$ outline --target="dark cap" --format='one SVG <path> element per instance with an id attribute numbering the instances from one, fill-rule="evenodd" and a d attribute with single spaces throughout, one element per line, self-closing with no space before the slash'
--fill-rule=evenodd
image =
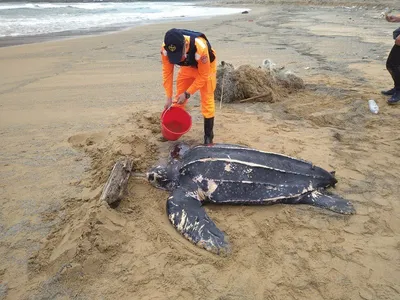
<path id="1" fill-rule="evenodd" d="M 164 39 L 165 49 L 167 51 L 167 55 L 170 62 L 170 63 L 175 64 L 179 63 L 181 61 L 183 54 L 183 48 L 185 45 L 185 39 L 182 33 L 181 33 L 179 29 L 173 28 L 166 32 Z"/>

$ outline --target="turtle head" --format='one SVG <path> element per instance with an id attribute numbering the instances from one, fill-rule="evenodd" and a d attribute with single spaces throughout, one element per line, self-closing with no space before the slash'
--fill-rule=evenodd
<path id="1" fill-rule="evenodd" d="M 175 182 L 172 170 L 169 166 L 157 165 L 157 166 L 150 169 L 146 174 L 147 179 L 149 183 L 158 188 L 166 190 L 172 190 L 175 186 Z"/>

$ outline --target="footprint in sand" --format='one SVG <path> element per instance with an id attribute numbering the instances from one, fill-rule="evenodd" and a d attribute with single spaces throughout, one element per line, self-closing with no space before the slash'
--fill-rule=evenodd
<path id="1" fill-rule="evenodd" d="M 106 138 L 107 134 L 106 132 L 99 132 L 97 133 L 87 133 L 74 135 L 68 138 L 68 142 L 74 147 L 80 147 L 89 146 L 100 143 L 101 142 Z"/>

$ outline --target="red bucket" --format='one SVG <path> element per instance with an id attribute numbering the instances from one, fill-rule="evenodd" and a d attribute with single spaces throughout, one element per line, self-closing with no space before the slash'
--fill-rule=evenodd
<path id="1" fill-rule="evenodd" d="M 192 124 L 192 120 L 190 114 L 183 109 L 179 107 L 171 107 L 167 110 L 164 110 L 161 116 L 161 130 L 162 134 L 167 140 L 174 141 L 180 138 L 184 134 L 190 130 Z"/>

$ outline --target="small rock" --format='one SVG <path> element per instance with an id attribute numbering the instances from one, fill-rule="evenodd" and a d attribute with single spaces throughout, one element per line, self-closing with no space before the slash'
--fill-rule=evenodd
<path id="1" fill-rule="evenodd" d="M 334 138 L 339 141 L 342 141 L 342 135 L 340 133 L 336 132 L 333 134 L 333 136 Z"/>
<path id="2" fill-rule="evenodd" d="M 371 292 L 367 289 L 362 289 L 364 290 L 360 290 L 359 293 L 360 297 L 363 299 L 368 300 L 372 300 L 373 298 L 373 296 Z"/>
<path id="3" fill-rule="evenodd" d="M 242 14 L 248 14 L 250 12 L 246 11 L 243 11 Z"/>

